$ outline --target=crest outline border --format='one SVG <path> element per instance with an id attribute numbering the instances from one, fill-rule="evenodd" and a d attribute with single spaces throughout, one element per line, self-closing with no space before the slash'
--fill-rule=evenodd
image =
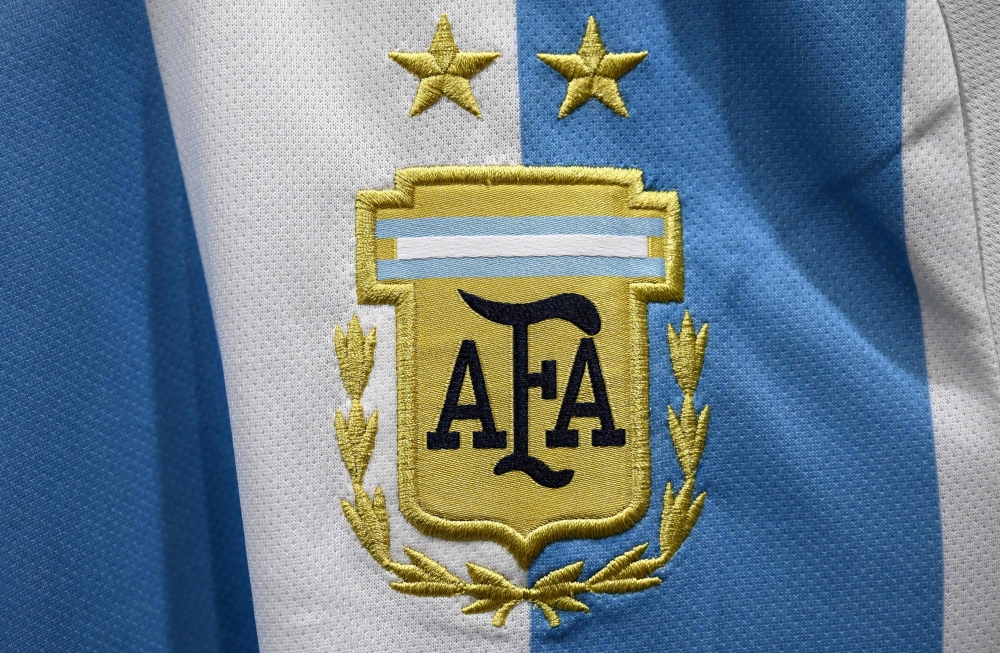
<path id="1" fill-rule="evenodd" d="M 401 168 L 395 172 L 393 189 L 358 191 L 355 206 L 355 267 L 358 304 L 393 305 L 396 319 L 396 404 L 398 491 L 400 513 L 426 535 L 457 541 L 488 540 L 499 543 L 509 551 L 521 567 L 525 569 L 544 548 L 555 541 L 576 537 L 599 538 L 627 531 L 647 512 L 650 499 L 649 366 L 647 305 L 651 302 L 681 302 L 684 298 L 683 241 L 679 198 L 676 191 L 646 191 L 640 169 L 602 167 L 543 167 L 494 165 L 486 166 L 446 166 Z M 375 232 L 376 212 L 381 209 L 413 208 L 417 186 L 456 185 L 618 185 L 627 192 L 629 209 L 664 212 L 663 258 L 666 266 L 663 283 L 629 282 L 629 425 L 645 444 L 637 448 L 630 466 L 636 489 L 627 507 L 611 517 L 562 519 L 549 522 L 523 535 L 507 524 L 486 520 L 451 521 L 428 513 L 420 507 L 414 488 L 413 401 L 415 394 L 414 345 L 415 292 L 412 281 L 377 281 Z"/>

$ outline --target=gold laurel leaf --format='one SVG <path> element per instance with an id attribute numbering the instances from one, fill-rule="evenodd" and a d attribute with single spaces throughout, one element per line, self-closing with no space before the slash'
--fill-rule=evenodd
<path id="1" fill-rule="evenodd" d="M 665 510 L 661 522 L 661 554 L 668 558 L 673 556 L 680 547 L 690 530 L 688 526 L 691 497 L 694 485 L 694 478 L 690 477 L 683 485 L 681 489 L 673 499 L 669 511 Z"/>
<path id="2" fill-rule="evenodd" d="M 469 574 L 473 581 L 480 584 L 491 585 L 495 587 L 501 587 L 506 589 L 517 590 L 518 588 L 502 575 L 486 568 L 467 561 L 466 565 Z"/>
<path id="3" fill-rule="evenodd" d="M 579 612 L 590 612 L 589 606 L 571 597 L 560 597 L 551 602 L 551 606 L 556 609 Z"/>
<path id="4" fill-rule="evenodd" d="M 374 499 L 372 507 L 375 516 L 374 529 L 374 535 L 376 539 L 376 548 L 382 559 L 389 559 L 390 555 L 389 551 L 390 545 L 389 524 L 384 493 L 381 486 L 377 486 L 374 495 Z"/>
<path id="5" fill-rule="evenodd" d="M 424 582 L 394 582 L 390 583 L 390 587 L 399 592 L 416 596 L 429 597 L 440 597 L 455 596 L 462 593 L 462 587 L 454 584 L 422 581 Z"/>
<path id="6" fill-rule="evenodd" d="M 341 504 L 344 515 L 352 529 L 364 545 L 364 540 L 362 536 L 364 530 L 359 516 L 351 504 L 345 500 L 341 500 Z"/>
<path id="7" fill-rule="evenodd" d="M 552 607 L 545 603 L 540 601 L 535 601 L 534 603 L 542 612 L 551 627 L 556 627 L 560 625 L 561 621 L 557 612 Z"/>
<path id="8" fill-rule="evenodd" d="M 335 417 L 334 422 L 338 445 L 342 459 L 348 471 L 352 481 L 357 482 L 361 480 L 356 477 L 356 469 L 354 453 L 349 435 L 348 423 L 339 409 L 335 410 Z"/>
<path id="9" fill-rule="evenodd" d="M 334 335 L 334 343 L 340 369 L 342 382 L 351 400 L 360 400 L 369 377 L 374 361 L 374 351 L 376 340 L 375 327 L 371 328 L 367 336 L 363 334 L 357 314 L 351 317 L 346 335 L 337 325 Z"/>
<path id="10" fill-rule="evenodd" d="M 358 447 L 355 451 L 359 482 L 362 480 L 366 471 L 372 454 L 374 450 L 375 440 L 378 427 L 378 411 L 374 410 L 366 422 L 364 432 L 359 439 Z"/>
<path id="11" fill-rule="evenodd" d="M 584 566 L 584 562 L 580 561 L 550 572 L 535 583 L 533 588 L 539 588 L 556 585 L 562 583 L 571 582 L 576 581 L 582 571 Z"/>
<path id="12" fill-rule="evenodd" d="M 459 578 L 451 574 L 446 568 L 422 553 L 413 549 L 408 547 L 404 547 L 404 552 L 411 560 L 414 564 L 434 578 L 447 582 L 458 583 L 462 582 Z"/>
<path id="13" fill-rule="evenodd" d="M 591 592 L 608 593 L 626 593 L 637 592 L 660 584 L 663 580 L 658 577 L 649 577 L 651 578 L 633 579 L 620 579 L 604 581 L 590 586 Z"/>
<path id="14" fill-rule="evenodd" d="M 673 325 L 668 325 L 667 335 L 674 372 L 676 380 L 685 395 L 694 393 L 698 384 L 701 374 L 708 336 L 708 325 L 704 323 L 696 336 L 693 325 L 693 321 L 689 312 L 685 311 L 681 327 L 680 334 L 675 331 Z"/>
<path id="15" fill-rule="evenodd" d="M 706 405 L 703 408 L 697 419 L 697 426 L 691 455 L 695 470 L 700 463 L 706 442 L 710 418 L 710 407 Z"/>
<path id="16" fill-rule="evenodd" d="M 507 588 L 491 584 L 478 583 L 464 585 L 464 593 L 471 597 L 481 599 L 488 599 L 500 601 L 519 600 L 523 600 L 527 591 L 525 588 L 519 588 L 515 586 Z"/>
<path id="17" fill-rule="evenodd" d="M 365 529 L 368 530 L 375 528 L 377 517 L 374 511 L 374 507 L 370 498 L 364 490 L 359 484 L 355 484 L 354 488 L 355 496 L 355 502 L 354 507 Z"/>
<path id="18" fill-rule="evenodd" d="M 688 510 L 687 517 L 687 522 L 685 535 L 685 539 L 696 524 L 699 518 L 707 494 L 703 491 L 696 499 Z"/>
<path id="19" fill-rule="evenodd" d="M 636 579 L 643 578 L 659 568 L 664 564 L 659 558 L 643 558 L 632 563 L 621 572 L 619 576 L 622 578 L 629 578 Z"/>
<path id="20" fill-rule="evenodd" d="M 589 587 L 593 583 L 599 583 L 605 580 L 615 578 L 617 574 L 643 555 L 650 544 L 648 542 L 639 545 L 613 559 L 602 569 L 589 578 L 587 582 Z"/>
<path id="21" fill-rule="evenodd" d="M 469 604 L 462 608 L 462 612 L 465 614 L 477 614 L 496 610 L 506 603 L 501 600 L 499 601 L 491 599 L 480 599 Z"/>
<path id="22" fill-rule="evenodd" d="M 492 625 L 496 627 L 502 627 L 505 623 L 510 611 L 519 604 L 522 600 L 512 600 L 502 605 L 495 614 L 492 620 Z"/>
<path id="23" fill-rule="evenodd" d="M 688 443 L 684 431 L 684 426 L 681 420 L 675 413 L 672 406 L 668 406 L 667 411 L 668 429 L 675 448 L 678 460 L 686 477 L 691 476 L 687 466 L 688 456 Z"/>
<path id="24" fill-rule="evenodd" d="M 388 565 L 388 570 L 406 581 L 414 583 L 434 580 L 424 571 L 414 565 L 401 564 L 394 562 Z"/>

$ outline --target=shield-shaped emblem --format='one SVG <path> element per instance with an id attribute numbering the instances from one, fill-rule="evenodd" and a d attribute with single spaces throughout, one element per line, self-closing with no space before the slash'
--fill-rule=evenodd
<path id="1" fill-rule="evenodd" d="M 491 166 L 414 168 L 398 171 L 394 190 L 360 191 L 356 203 L 358 301 L 396 306 L 399 497 L 401 512 L 425 534 L 452 539 L 487 539 L 503 544 L 525 568 L 546 545 L 558 539 L 605 536 L 629 529 L 647 510 L 650 492 L 648 386 L 647 302 L 676 302 L 683 299 L 683 268 L 680 211 L 676 192 L 644 192 L 640 170 L 600 168 L 544 168 Z"/>

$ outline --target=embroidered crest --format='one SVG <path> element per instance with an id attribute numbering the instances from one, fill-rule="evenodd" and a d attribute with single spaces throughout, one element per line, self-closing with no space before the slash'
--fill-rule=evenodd
<path id="1" fill-rule="evenodd" d="M 682 300 L 683 268 L 679 202 L 675 192 L 644 192 L 640 170 L 536 167 L 421 167 L 398 171 L 394 190 L 360 192 L 356 203 L 358 301 L 396 306 L 399 509 L 412 524 L 429 535 L 455 540 L 488 539 L 504 545 L 523 568 L 528 566 L 545 546 L 559 539 L 601 537 L 626 531 L 646 512 L 650 494 L 647 303 Z M 471 596 L 465 613 L 494 612 L 493 625 L 501 626 L 514 605 L 528 600 L 540 608 L 552 626 L 559 625 L 558 610 L 589 610 L 578 594 L 636 592 L 660 583 L 653 573 L 671 559 L 697 521 L 705 495 L 693 498 L 695 476 L 707 435 L 708 407 L 697 413 L 694 400 L 707 342 L 707 324 L 696 333 L 687 313 L 678 334 L 671 326 L 667 334 L 676 379 L 685 397 L 679 412 L 668 410 L 668 425 L 684 478 L 680 491 L 666 486 L 658 555 L 644 558 L 649 543 L 627 550 L 582 582 L 583 560 L 551 572 L 529 588 L 516 586 L 501 575 L 469 561 L 470 584 L 418 551 L 403 547 L 411 563 L 396 562 L 390 555 L 387 507 L 380 487 L 370 497 L 362 483 L 377 431 L 377 412 L 366 418 L 360 400 L 372 366 L 376 337 L 374 328 L 365 335 L 356 317 L 334 336 L 342 380 L 352 402 L 347 419 L 337 411 L 336 436 L 354 487 L 355 503 L 342 502 L 344 513 L 363 546 L 381 566 L 398 577 L 395 590 L 422 596 Z"/>

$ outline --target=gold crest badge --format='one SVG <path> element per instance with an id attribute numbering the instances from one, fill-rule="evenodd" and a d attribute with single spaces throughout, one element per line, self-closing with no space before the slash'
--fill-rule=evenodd
<path id="1" fill-rule="evenodd" d="M 630 529 L 646 512 L 650 498 L 648 302 L 680 302 L 683 298 L 683 255 L 679 204 L 676 192 L 645 192 L 639 170 L 600 168 L 542 168 L 495 166 L 415 168 L 398 171 L 393 190 L 360 191 L 356 203 L 357 283 L 359 303 L 395 305 L 396 330 L 399 509 L 424 534 L 455 540 L 492 540 L 506 547 L 521 566 L 526 568 L 547 545 L 559 539 L 604 537 Z M 409 565 L 391 559 L 385 499 L 378 487 L 371 498 L 361 484 L 377 431 L 377 413 L 366 418 L 360 400 L 373 361 L 375 330 L 364 335 L 357 319 L 334 337 L 343 381 L 352 402 L 348 418 L 337 412 L 337 440 L 354 484 L 355 504 L 343 503 L 345 514 L 362 543 L 379 564 L 402 580 L 391 585 L 399 591 L 428 596 L 467 595 L 476 599 L 464 612 L 494 612 L 494 625 L 502 625 L 511 608 L 525 600 L 538 606 L 552 625 L 559 624 L 558 610 L 587 610 L 575 596 L 588 592 L 633 592 L 661 582 L 654 574 L 678 549 L 697 519 L 705 495 L 693 499 L 694 477 L 707 434 L 707 407 L 698 415 L 693 404 L 707 339 L 707 324 L 696 334 L 687 314 L 680 332 L 669 329 L 671 357 L 684 400 L 680 413 L 669 410 L 670 431 L 685 478 L 679 492 L 666 488 L 659 555 L 645 559 L 646 543 L 624 553 L 582 582 L 583 561 L 549 573 L 530 588 L 518 587 L 497 573 L 469 562 L 470 584 L 419 552 L 406 548 Z"/>

